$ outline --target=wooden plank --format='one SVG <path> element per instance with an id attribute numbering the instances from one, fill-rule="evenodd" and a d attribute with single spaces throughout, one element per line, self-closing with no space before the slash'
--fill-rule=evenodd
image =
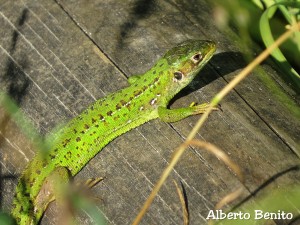
<path id="1" fill-rule="evenodd" d="M 218 42 L 218 52 L 211 62 L 171 106 L 175 108 L 185 106 L 194 101 L 199 103 L 207 101 L 231 79 L 242 66 L 238 46 L 223 33 L 219 31 L 211 19 L 212 9 L 203 1 L 195 1 L 193 5 L 188 1 L 88 1 L 38 1 L 28 0 L 24 1 L 0 1 L 0 10 L 1 36 L 0 43 L 1 87 L 17 99 L 22 110 L 42 135 L 46 135 L 57 126 L 64 123 L 79 113 L 95 100 L 126 85 L 126 78 L 133 74 L 143 73 L 152 66 L 165 51 L 181 41 L 192 38 L 201 39 L 211 39 Z M 236 162 L 241 166 L 246 178 L 244 189 L 244 196 L 249 195 L 272 177 L 298 164 L 297 151 L 299 144 L 299 122 L 274 96 L 259 79 L 258 73 L 254 72 L 248 79 L 235 89 L 222 103 L 223 112 L 214 112 L 197 138 L 211 142 L 221 147 Z M 94 194 L 103 200 L 97 203 L 110 224 L 129 224 L 149 194 L 164 167 L 169 163 L 174 148 L 182 142 L 199 117 L 195 116 L 170 125 L 157 120 L 148 123 L 114 140 L 81 171 L 76 178 L 80 180 L 90 177 L 106 176 L 105 180 L 94 188 Z M 191 219 L 191 224 L 204 224 L 207 213 L 222 197 L 240 185 L 236 177 L 218 160 L 206 152 L 190 149 L 185 154 L 162 189 L 143 221 L 143 224 L 182 224 L 181 207 L 171 178 L 182 182 L 187 194 Z M 1 207 L 7 210 L 10 206 L 17 177 L 34 153 L 30 143 L 18 130 L 11 119 L 1 131 L 1 187 L 3 194 Z M 281 176 L 268 186 L 266 190 L 296 183 L 299 177 L 299 172 L 294 170 Z M 54 224 L 56 220 L 55 213 L 56 207 L 52 205 L 43 219 L 42 224 Z M 269 74 L 278 82 L 277 72 L 265 65 Z M 88 224 L 88 218 L 83 216 L 79 218 L 82 224 Z"/>

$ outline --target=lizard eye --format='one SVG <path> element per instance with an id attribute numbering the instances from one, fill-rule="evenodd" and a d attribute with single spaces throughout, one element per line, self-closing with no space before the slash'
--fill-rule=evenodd
<path id="1" fill-rule="evenodd" d="M 175 72 L 174 73 L 174 77 L 176 81 L 180 81 L 183 77 L 183 76 L 182 72 L 178 71 L 177 71 Z"/>
<path id="2" fill-rule="evenodd" d="M 197 63 L 202 60 L 202 54 L 200 53 L 195 54 L 192 58 L 192 61 L 195 63 Z"/>

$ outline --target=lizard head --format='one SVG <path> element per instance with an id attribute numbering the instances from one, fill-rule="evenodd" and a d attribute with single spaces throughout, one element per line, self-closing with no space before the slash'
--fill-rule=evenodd
<path id="1" fill-rule="evenodd" d="M 167 99 L 170 99 L 177 93 L 191 82 L 198 73 L 210 59 L 215 51 L 216 47 L 215 43 L 211 41 L 201 40 L 189 40 L 179 44 L 167 52 L 162 59 L 165 62 L 163 70 L 169 73 L 163 73 L 164 78 L 168 84 L 166 88 L 167 89 L 165 93 L 172 94 L 172 96 L 166 96 Z"/>

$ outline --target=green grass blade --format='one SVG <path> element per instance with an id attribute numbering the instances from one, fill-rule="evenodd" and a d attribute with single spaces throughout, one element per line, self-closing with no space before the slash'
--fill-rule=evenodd
<path id="1" fill-rule="evenodd" d="M 19 108 L 12 98 L 11 98 L 6 94 L 5 93 L 0 91 L 0 107 L 3 107 L 9 116 L 18 126 L 22 132 L 30 141 L 31 139 L 33 143 L 39 150 L 46 151 L 48 148 L 44 141 L 36 131 L 35 129 L 26 117 Z"/>
<path id="2" fill-rule="evenodd" d="M 274 40 L 270 26 L 269 19 L 269 12 L 274 9 L 271 8 L 281 6 L 285 6 L 300 7 L 300 3 L 298 2 L 288 2 L 284 1 L 286 2 L 282 2 L 275 4 L 267 9 L 266 10 L 262 15 L 261 17 L 259 27 L 260 25 L 260 31 L 262 35 L 262 39 L 266 47 L 270 46 L 274 41 Z M 290 78 L 297 89 L 300 91 L 300 76 L 295 69 L 293 69 L 279 48 L 278 48 L 274 50 L 272 54 L 271 54 L 276 61 L 286 74 L 286 78 Z M 299 40 L 295 43 L 299 46 L 300 40 Z M 283 10 L 288 16 L 286 9 Z"/>

